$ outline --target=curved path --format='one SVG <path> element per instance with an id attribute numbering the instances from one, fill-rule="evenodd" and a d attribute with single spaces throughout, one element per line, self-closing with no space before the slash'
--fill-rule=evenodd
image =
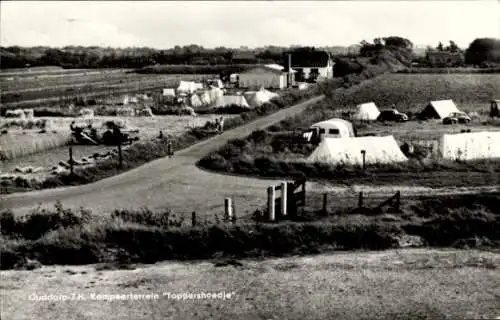
<path id="1" fill-rule="evenodd" d="M 115 176 L 85 185 L 12 194 L 4 196 L 0 201 L 0 207 L 13 209 L 17 212 L 24 213 L 39 206 L 51 208 L 58 199 L 66 207 L 77 208 L 82 206 L 96 212 L 109 212 L 118 208 L 136 209 L 146 207 L 153 209 L 169 208 L 178 213 L 188 213 L 195 211 L 202 213 L 221 212 L 225 197 L 230 196 L 234 199 L 237 212 L 241 214 L 247 211 L 264 205 L 266 201 L 266 189 L 274 180 L 217 174 L 198 169 L 195 165 L 200 158 L 226 144 L 228 140 L 245 137 L 255 130 L 264 128 L 301 112 L 310 105 L 325 98 L 321 96 L 280 111 L 196 144 L 179 151 L 171 158 L 162 158 Z M 360 190 L 374 191 L 379 194 L 392 193 L 395 188 L 402 190 L 406 194 L 437 194 L 456 193 L 456 189 L 434 189 L 419 187 L 368 187 L 361 186 L 337 187 L 311 182 L 308 186 L 308 190 L 326 191 L 343 193 L 356 192 Z M 462 192 L 481 192 L 498 190 L 498 186 L 463 189 Z"/>

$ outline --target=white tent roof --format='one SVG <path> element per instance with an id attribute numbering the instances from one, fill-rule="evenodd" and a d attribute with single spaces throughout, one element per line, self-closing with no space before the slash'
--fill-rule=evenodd
<path id="1" fill-rule="evenodd" d="M 442 100 L 438 101 L 431 101 L 430 104 L 434 109 L 441 119 L 445 118 L 445 117 L 449 116 L 450 113 L 456 112 L 460 112 L 452 100 Z"/>
<path id="2" fill-rule="evenodd" d="M 205 91 L 200 95 L 200 99 L 202 103 L 203 104 L 209 104 L 213 101 L 212 99 L 209 91 Z"/>
<path id="3" fill-rule="evenodd" d="M 243 94 L 245 97 L 250 106 L 255 107 L 261 106 L 263 104 L 270 101 L 273 98 L 279 96 L 277 93 L 274 93 L 263 88 L 262 88 L 258 91 L 248 91 Z"/>
<path id="4" fill-rule="evenodd" d="M 316 123 L 312 125 L 311 124 L 311 128 L 317 128 L 315 127 L 328 129 L 329 128 L 335 128 L 339 130 L 342 136 L 343 135 L 344 135 L 348 137 L 355 137 L 354 132 L 352 124 L 350 122 L 343 119 L 335 118 L 333 118 L 328 120 Z"/>
<path id="5" fill-rule="evenodd" d="M 224 93 L 221 89 L 213 87 L 210 88 L 209 92 L 211 99 L 211 101 L 215 101 L 218 98 L 224 95 Z"/>
<path id="6" fill-rule="evenodd" d="M 475 132 L 473 133 L 445 134 L 440 140 L 440 147 L 441 155 L 444 159 L 453 160 L 473 160 L 477 159 L 500 158 L 500 132 Z"/>
<path id="7" fill-rule="evenodd" d="M 190 100 L 190 104 L 193 108 L 197 108 L 202 106 L 203 104 L 200 98 L 197 94 L 194 94 L 190 97 L 189 102 Z"/>
<path id="8" fill-rule="evenodd" d="M 196 85 L 195 82 L 189 81 L 183 81 L 181 80 L 177 90 L 181 92 L 187 92 L 191 93 L 195 91 L 199 86 Z"/>
<path id="9" fill-rule="evenodd" d="M 174 96 L 175 98 L 175 89 L 171 88 L 164 88 L 163 91 L 163 96 Z"/>
<path id="10" fill-rule="evenodd" d="M 353 119 L 358 120 L 376 120 L 380 113 L 379 109 L 377 107 L 377 106 L 372 102 L 367 103 L 361 104 L 356 107 L 358 109 L 353 117 Z"/>
<path id="11" fill-rule="evenodd" d="M 244 96 L 240 95 L 238 96 L 235 95 L 231 96 L 224 96 L 218 97 L 216 101 L 215 102 L 215 107 L 223 107 L 233 105 L 235 105 L 243 107 L 250 108 L 250 107 L 246 100 Z"/>
<path id="12" fill-rule="evenodd" d="M 403 162 L 408 160 L 402 152 L 393 136 L 386 136 L 384 137 L 360 137 L 354 138 L 350 137 L 344 138 L 327 138 L 322 141 L 309 157 L 307 161 L 316 162 L 323 162 L 333 164 L 362 165 L 362 161 L 363 157 L 361 151 L 366 150 L 366 164 Z"/>

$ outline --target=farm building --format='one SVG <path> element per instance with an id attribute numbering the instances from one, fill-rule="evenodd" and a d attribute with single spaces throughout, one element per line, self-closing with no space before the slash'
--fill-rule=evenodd
<path id="1" fill-rule="evenodd" d="M 240 95 L 234 95 L 232 96 L 224 96 L 218 97 L 216 101 L 215 102 L 214 107 L 220 108 L 223 107 L 228 107 L 233 105 L 246 108 L 250 108 L 250 107 L 244 96 Z"/>
<path id="2" fill-rule="evenodd" d="M 361 104 L 356 107 L 356 111 L 352 118 L 356 120 L 368 121 L 372 121 L 377 119 L 380 113 L 379 109 L 377 107 L 374 102 L 371 102 L 367 103 Z"/>
<path id="3" fill-rule="evenodd" d="M 325 51 L 305 51 L 303 52 L 292 52 L 289 57 L 291 68 L 297 72 L 295 76 L 295 81 L 315 80 L 322 78 L 328 79 L 333 77 L 333 69 L 334 63 L 329 53 Z"/>
<path id="4" fill-rule="evenodd" d="M 277 93 L 274 93 L 265 89 L 266 88 L 262 88 L 258 91 L 250 91 L 246 92 L 243 94 L 249 105 L 254 108 L 260 106 L 265 103 L 269 102 L 272 99 L 279 96 Z"/>
<path id="5" fill-rule="evenodd" d="M 447 67 L 460 66 L 464 61 L 464 56 L 461 52 L 438 51 L 432 51 L 428 52 L 426 58 L 431 66 L 440 67 Z"/>
<path id="6" fill-rule="evenodd" d="M 163 91 L 162 95 L 168 97 L 175 97 L 175 89 L 171 88 L 164 88 Z"/>
<path id="7" fill-rule="evenodd" d="M 440 146 L 440 153 L 443 159 L 452 160 L 461 160 L 465 161 L 468 160 L 485 159 L 500 158 L 500 144 L 498 143 L 500 140 L 500 132 L 476 132 L 474 133 L 446 134 L 440 139 L 439 148 Z"/>
<path id="8" fill-rule="evenodd" d="M 456 112 L 461 112 L 456 106 L 452 100 L 441 100 L 439 101 L 431 101 L 424 109 L 420 114 L 420 118 L 425 119 L 429 119 L 433 118 L 438 119 L 442 119 L 446 117 L 451 113 Z"/>
<path id="9" fill-rule="evenodd" d="M 355 133 L 352 124 L 348 121 L 342 119 L 334 118 L 328 120 L 313 124 L 310 128 L 314 135 L 322 141 L 326 138 L 336 138 L 351 137 L 355 137 Z"/>
<path id="10" fill-rule="evenodd" d="M 314 162 L 320 162 L 332 164 L 357 165 L 362 165 L 363 159 L 362 150 L 366 151 L 365 156 L 366 164 L 389 163 L 403 162 L 408 160 L 402 152 L 393 136 L 387 136 L 383 137 L 363 137 L 331 138 L 325 138 L 318 146 L 309 157 L 307 161 Z"/>
<path id="11" fill-rule="evenodd" d="M 240 73 L 239 76 L 239 88 L 258 88 L 262 87 L 269 88 L 281 89 L 286 88 L 288 83 L 287 78 L 288 73 L 276 69 L 263 66 L 259 66 Z"/>

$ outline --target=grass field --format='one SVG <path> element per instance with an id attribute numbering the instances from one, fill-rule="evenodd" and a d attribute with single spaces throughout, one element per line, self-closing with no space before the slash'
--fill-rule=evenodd
<path id="1" fill-rule="evenodd" d="M 21 152 L 25 149 L 30 148 L 31 152 L 35 150 L 31 146 L 36 145 L 36 141 L 46 141 L 47 146 L 53 135 L 61 138 L 65 137 L 64 143 L 51 145 L 54 147 L 65 145 L 70 141 L 69 125 L 76 118 L 50 117 L 36 118 L 38 119 L 48 119 L 51 123 L 51 130 L 58 130 L 57 134 L 50 133 L 42 134 L 38 133 L 39 130 L 10 130 L 9 134 L 0 136 L 0 141 L 6 150 L 4 151 L 10 160 L 3 160 L 1 166 L 3 172 L 7 172 L 13 169 L 17 166 L 51 167 L 55 165 L 61 160 L 68 161 L 68 147 L 53 148 L 45 150 L 39 147 L 34 154 L 27 154 L 30 152 Z M 166 116 L 144 117 L 95 117 L 92 123 L 96 128 L 100 128 L 105 121 L 117 119 L 123 119 L 129 129 L 135 128 L 139 129 L 139 135 L 141 140 L 149 140 L 159 135 L 160 129 L 165 136 L 178 136 L 195 127 L 203 127 L 207 121 L 212 121 L 218 116 L 212 115 L 206 116 L 199 116 L 194 118 L 190 116 Z M 113 148 L 106 146 L 92 146 L 73 146 L 75 159 L 98 152 L 104 152 Z M 227 120 L 228 119 L 236 116 L 226 115 Z M 18 142 L 23 140 L 23 144 Z"/>
<path id="2" fill-rule="evenodd" d="M 250 138 L 232 142 L 220 151 L 203 159 L 199 165 L 213 170 L 272 177 L 287 175 L 288 171 L 300 170 L 309 175 L 310 178 L 332 180 L 342 183 L 393 183 L 400 180 L 410 184 L 421 184 L 431 186 L 481 184 L 497 183 L 500 176 L 500 162 L 492 161 L 473 165 L 432 162 L 427 164 L 416 161 L 403 165 L 385 166 L 368 168 L 369 173 L 364 173 L 358 168 L 339 168 L 335 166 L 312 166 L 296 163 L 310 154 L 313 150 L 313 146 L 294 144 L 292 139 L 297 139 L 301 130 L 308 128 L 311 124 L 335 117 L 342 117 L 342 112 L 349 110 L 353 111 L 357 104 L 373 100 L 381 109 L 390 108 L 393 103 L 399 111 L 407 112 L 412 118 L 431 100 L 453 99 L 461 110 L 478 112 L 480 116 L 468 125 L 443 125 L 439 120 L 421 121 L 410 121 L 404 124 L 396 123 L 354 123 L 359 135 L 393 135 L 401 143 L 407 142 L 428 145 L 435 144 L 440 136 L 445 133 L 459 133 L 463 130 L 480 131 L 500 131 L 500 121 L 489 119 L 484 115 L 489 108 L 489 100 L 500 95 L 500 79 L 499 75 L 481 74 L 468 75 L 464 74 L 388 74 L 345 90 L 338 90 L 329 94 L 327 99 L 309 108 L 301 114 L 283 121 L 270 127 L 267 132 L 257 133 Z M 280 133 L 284 135 L 290 134 L 288 141 L 277 138 Z"/>

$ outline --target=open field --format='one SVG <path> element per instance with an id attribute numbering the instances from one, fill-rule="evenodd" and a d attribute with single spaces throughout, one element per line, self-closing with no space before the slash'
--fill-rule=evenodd
<path id="1" fill-rule="evenodd" d="M 241 266 L 216 266 L 209 262 L 184 263 L 170 262 L 147 266 L 138 265 L 128 270 L 104 270 L 99 266 L 69 266 L 46 267 L 32 271 L 2 271 L 2 318 L 15 320 L 28 318 L 45 319 L 129 319 L 240 319 L 346 319 L 490 319 L 500 316 L 500 282 L 497 275 L 500 267 L 500 256 L 494 253 L 468 250 L 439 250 L 406 249 L 378 252 L 342 253 L 261 260 L 241 260 Z M 122 301 L 107 302 L 91 300 L 90 294 L 124 294 L 132 293 L 158 294 L 158 300 Z M 168 299 L 167 293 L 194 293 L 209 292 L 235 292 L 229 299 L 183 300 Z M 31 294 L 69 295 L 80 292 L 88 300 L 80 301 L 33 301 L 29 299 Z"/>
<path id="2" fill-rule="evenodd" d="M 8 172 L 18 166 L 22 167 L 29 166 L 49 168 L 57 164 L 60 160 L 68 161 L 68 147 L 60 147 L 68 144 L 70 135 L 69 128 L 70 123 L 77 118 L 50 117 L 43 117 L 36 120 L 42 120 L 46 119 L 51 122 L 51 125 L 49 133 L 38 133 L 39 130 L 10 130 L 9 134 L 0 136 L 1 145 L 5 147 L 7 155 L 9 160 L 2 161 L 1 168 L 2 172 Z M 159 135 L 160 129 L 165 136 L 178 136 L 195 127 L 202 127 L 207 121 L 211 121 L 218 116 L 212 115 L 194 117 L 188 116 L 166 116 L 144 117 L 95 117 L 92 121 L 94 127 L 99 128 L 107 121 L 121 119 L 125 121 L 127 128 L 134 129 L 139 129 L 139 136 L 141 140 L 149 140 Z M 27 149 L 38 140 L 42 141 L 49 141 L 52 135 L 65 138 L 64 142 L 52 146 L 59 147 L 48 150 L 37 149 L 37 153 L 28 155 L 27 152 L 21 152 L 17 149 Z M 75 159 L 91 155 L 97 152 L 104 152 L 114 148 L 107 146 L 82 146 L 73 146 Z M 57 135 L 50 132 L 57 129 Z M 228 119 L 235 116 L 227 115 Z M 22 155 L 14 157 L 11 155 Z M 23 140 L 23 144 L 18 142 Z"/>
<path id="3" fill-rule="evenodd" d="M 1 78 L 0 84 L 2 105 L 7 108 L 21 107 L 26 106 L 35 106 L 60 103 L 65 104 L 73 98 L 80 97 L 94 98 L 101 97 L 110 97 L 114 95 L 128 93 L 145 91 L 177 86 L 180 80 L 200 80 L 212 77 L 211 75 L 157 75 L 153 74 L 149 75 L 129 73 L 124 70 L 116 70 L 112 71 L 88 71 L 87 73 L 77 74 L 72 73 L 53 76 L 50 78 L 21 78 L 10 81 Z"/>

